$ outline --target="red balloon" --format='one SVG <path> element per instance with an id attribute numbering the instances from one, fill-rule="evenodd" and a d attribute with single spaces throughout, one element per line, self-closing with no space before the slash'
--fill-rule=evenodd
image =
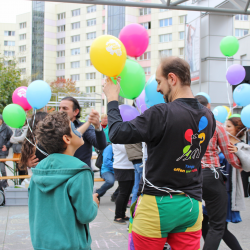
<path id="1" fill-rule="evenodd" d="M 186 129 L 185 135 L 185 139 L 189 142 L 191 143 L 191 137 L 193 134 L 193 130 L 192 129 L 188 129 L 187 131 Z"/>

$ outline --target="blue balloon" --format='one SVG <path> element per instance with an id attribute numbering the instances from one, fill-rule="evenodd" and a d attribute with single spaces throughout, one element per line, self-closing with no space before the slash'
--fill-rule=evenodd
<path id="1" fill-rule="evenodd" d="M 225 107 L 221 106 L 216 106 L 218 107 L 214 108 L 213 113 L 216 120 L 222 123 L 224 123 L 226 120 L 228 116 L 228 113 Z"/>
<path id="2" fill-rule="evenodd" d="M 151 76 L 147 83 L 145 87 L 145 101 L 146 105 L 150 107 L 157 104 L 164 103 L 165 103 L 163 96 L 161 93 L 157 92 L 157 86 L 158 84 L 156 80 L 155 79 L 155 75 Z"/>
<path id="3" fill-rule="evenodd" d="M 44 81 L 40 80 L 35 80 L 29 85 L 26 92 L 26 96 L 27 100 L 31 106 L 35 109 L 40 109 L 42 108 L 50 101 L 51 97 L 51 89 L 49 85 Z"/>
<path id="4" fill-rule="evenodd" d="M 233 93 L 233 97 L 234 101 L 237 105 L 238 106 L 248 106 L 246 105 L 250 104 L 250 85 L 248 84 L 241 84 L 236 87 Z"/>
<path id="5" fill-rule="evenodd" d="M 211 99 L 209 95 L 207 93 L 203 92 L 199 92 L 199 93 L 195 95 L 200 95 L 206 97 L 206 98 L 208 101 L 208 103 L 211 103 Z"/>
<path id="6" fill-rule="evenodd" d="M 242 109 L 241 116 L 241 120 L 245 127 L 246 126 L 248 128 L 250 128 L 250 105 L 248 105 Z"/>
<path id="7" fill-rule="evenodd" d="M 208 123 L 208 121 L 206 117 L 204 116 L 202 116 L 199 122 L 199 131 L 197 132 L 199 132 L 205 128 L 207 127 Z"/>

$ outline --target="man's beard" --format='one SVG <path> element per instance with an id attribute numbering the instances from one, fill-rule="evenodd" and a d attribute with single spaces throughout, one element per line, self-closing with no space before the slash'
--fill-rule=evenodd
<path id="1" fill-rule="evenodd" d="M 171 90 L 172 90 L 170 84 L 168 84 L 169 89 L 167 94 L 164 95 L 165 104 L 166 103 L 171 102 L 170 98 Z"/>

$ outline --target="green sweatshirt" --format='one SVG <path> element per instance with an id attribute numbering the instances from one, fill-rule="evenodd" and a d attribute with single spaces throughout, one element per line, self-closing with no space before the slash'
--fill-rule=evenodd
<path id="1" fill-rule="evenodd" d="M 98 207 L 92 196 L 93 190 L 93 173 L 87 165 L 78 159 L 69 155 L 59 154 L 52 154 L 40 162 L 33 171 L 29 189 L 29 217 L 30 231 L 32 244 L 35 250 L 41 249 L 44 250 L 91 250 L 91 238 L 89 230 L 89 222 L 93 221 L 97 215 Z"/>

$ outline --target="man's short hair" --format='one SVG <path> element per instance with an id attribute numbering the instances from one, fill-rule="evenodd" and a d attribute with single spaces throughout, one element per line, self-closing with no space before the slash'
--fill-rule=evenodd
<path id="1" fill-rule="evenodd" d="M 101 119 L 108 116 L 106 115 L 108 114 L 102 114 L 101 117 Z"/>
<path id="2" fill-rule="evenodd" d="M 71 134 L 70 121 L 66 112 L 54 112 L 47 115 L 44 120 L 39 122 L 37 126 L 36 135 L 36 137 L 38 141 L 45 149 L 49 154 L 56 153 L 63 153 L 67 148 L 67 146 L 63 140 L 63 136 L 66 135 L 70 137 L 71 137 Z"/>
<path id="3" fill-rule="evenodd" d="M 73 104 L 73 111 L 76 111 L 74 110 L 79 109 L 79 113 L 77 114 L 76 119 L 79 119 L 80 117 L 81 112 L 81 108 L 78 101 L 76 100 L 78 99 L 74 99 L 76 98 L 69 96 L 64 97 L 62 100 L 67 100 L 72 102 Z"/>
<path id="4" fill-rule="evenodd" d="M 162 73 L 165 78 L 168 79 L 168 75 L 169 73 L 173 73 L 181 80 L 181 84 L 184 86 L 190 86 L 191 84 L 190 67 L 188 63 L 184 60 L 178 57 L 170 56 L 172 57 L 163 57 L 161 60 Z"/>
<path id="5" fill-rule="evenodd" d="M 208 101 L 206 97 L 201 95 L 196 95 L 195 97 L 203 106 L 207 107 L 208 103 Z"/>

